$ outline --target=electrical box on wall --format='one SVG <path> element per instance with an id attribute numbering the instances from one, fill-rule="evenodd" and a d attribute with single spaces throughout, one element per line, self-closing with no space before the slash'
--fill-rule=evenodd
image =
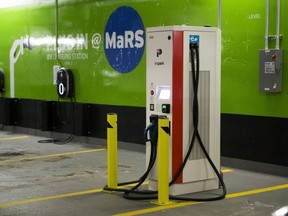
<path id="1" fill-rule="evenodd" d="M 280 49 L 266 49 L 264 50 L 260 50 L 259 61 L 260 65 L 259 66 L 259 88 L 260 92 L 281 92 L 282 90 L 282 50 Z"/>

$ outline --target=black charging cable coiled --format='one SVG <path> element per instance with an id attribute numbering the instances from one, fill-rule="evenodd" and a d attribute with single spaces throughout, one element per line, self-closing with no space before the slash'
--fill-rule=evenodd
<path id="1" fill-rule="evenodd" d="M 199 117 L 199 111 L 198 92 L 200 71 L 199 50 L 199 43 L 190 43 L 189 47 L 191 55 L 192 80 L 193 86 L 193 106 L 192 110 L 194 131 L 193 132 L 189 148 L 181 165 L 175 175 L 170 182 L 169 186 L 173 185 L 182 173 L 192 151 L 195 141 L 198 140 L 201 149 L 218 178 L 223 191 L 222 194 L 207 198 L 199 197 L 190 197 L 176 196 L 170 195 L 169 198 L 174 200 L 191 201 L 197 201 L 201 202 L 206 201 L 212 201 L 224 199 L 226 197 L 227 191 L 226 186 L 222 177 L 209 155 L 204 145 L 202 140 L 198 129 Z M 137 185 L 130 189 L 116 189 L 104 187 L 104 190 L 117 191 L 124 192 L 123 197 L 127 199 L 133 200 L 137 200 L 158 199 L 157 191 L 134 191 L 144 182 L 152 168 L 156 160 L 157 152 L 158 133 L 157 126 L 151 139 L 151 151 L 149 164 L 147 169 L 145 173 L 139 180 Z M 124 185 L 120 183 L 117 186 Z"/>

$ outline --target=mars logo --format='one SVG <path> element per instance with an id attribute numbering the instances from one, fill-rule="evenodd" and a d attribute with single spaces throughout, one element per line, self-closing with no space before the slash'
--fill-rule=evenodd
<path id="1" fill-rule="evenodd" d="M 117 71 L 123 73 L 128 73 L 132 71 L 140 62 L 144 52 L 145 42 L 145 37 L 144 26 L 141 18 L 137 12 L 132 8 L 127 6 L 123 6 L 115 10 L 110 16 L 105 28 L 104 37 L 104 48 L 107 60 L 112 67 Z"/>

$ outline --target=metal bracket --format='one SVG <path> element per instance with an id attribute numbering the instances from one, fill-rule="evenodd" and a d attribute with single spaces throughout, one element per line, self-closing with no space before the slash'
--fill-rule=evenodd
<path id="1" fill-rule="evenodd" d="M 269 37 L 268 35 L 268 40 L 276 40 L 277 39 L 277 35 L 270 35 Z M 279 40 L 282 40 L 283 38 L 283 37 L 281 34 L 279 37 Z"/>

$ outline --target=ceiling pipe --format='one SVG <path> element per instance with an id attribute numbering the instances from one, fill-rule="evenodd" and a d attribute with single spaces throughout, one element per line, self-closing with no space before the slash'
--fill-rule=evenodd
<path id="1" fill-rule="evenodd" d="M 280 24 L 281 8 L 281 0 L 277 0 L 277 11 L 276 26 L 276 49 L 279 49 L 280 47 Z"/>
<path id="2" fill-rule="evenodd" d="M 269 11 L 270 4 L 270 0 L 266 0 L 266 17 L 265 32 L 265 50 L 268 50 L 269 48 L 269 15 L 270 9 Z"/>
<path id="3" fill-rule="evenodd" d="M 218 27 L 221 31 L 222 27 L 222 0 L 218 0 Z"/>

